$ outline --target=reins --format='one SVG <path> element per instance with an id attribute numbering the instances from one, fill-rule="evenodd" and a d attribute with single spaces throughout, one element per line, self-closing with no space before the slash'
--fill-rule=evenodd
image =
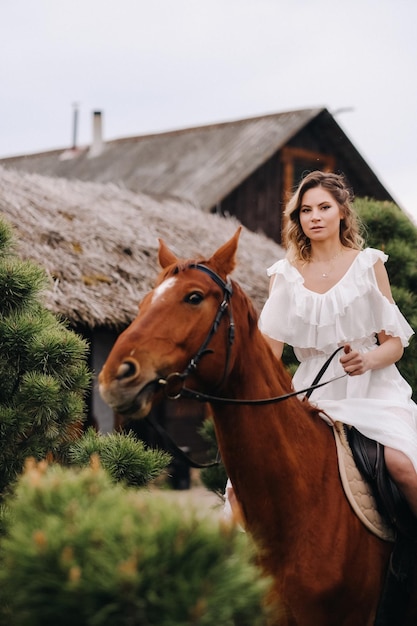
<path id="1" fill-rule="evenodd" d="M 190 467 L 198 469 L 204 469 L 216 466 L 220 464 L 219 456 L 219 452 L 218 450 L 216 460 L 206 463 L 199 463 L 187 455 L 176 443 L 165 429 L 154 419 L 150 416 L 146 416 L 145 420 L 161 437 L 172 454 L 186 463 Z"/>
<path id="2" fill-rule="evenodd" d="M 298 395 L 305 394 L 303 400 L 308 399 L 314 390 L 342 378 L 347 375 L 346 373 L 321 383 L 319 382 L 335 356 L 344 346 L 341 346 L 336 349 L 326 361 L 318 373 L 313 382 L 308 388 L 271 398 L 250 400 L 219 397 L 214 396 L 182 387 L 179 392 L 171 396 L 167 394 L 167 397 L 175 400 L 181 397 L 185 399 L 193 399 L 202 402 L 229 404 L 252 405 L 265 405 L 279 402 Z M 189 457 L 175 442 L 163 427 L 150 417 L 145 418 L 149 423 L 167 443 L 172 453 L 179 458 L 184 461 L 191 467 L 199 469 L 204 469 L 219 465 L 219 460 L 207 463 L 200 464 Z M 166 379 L 160 379 L 159 384 L 168 384 L 169 375 Z"/>
<path id="3" fill-rule="evenodd" d="M 299 395 L 305 394 L 305 398 L 308 398 L 306 392 L 311 392 L 330 383 L 345 377 L 348 374 L 344 374 L 332 378 L 322 383 L 310 386 L 310 387 L 278 396 L 269 398 L 255 399 L 240 399 L 220 397 L 213 396 L 192 390 L 188 388 L 184 387 L 180 395 L 183 399 L 194 399 L 201 402 L 219 403 L 233 405 L 246 405 L 259 406 L 277 403 Z"/>

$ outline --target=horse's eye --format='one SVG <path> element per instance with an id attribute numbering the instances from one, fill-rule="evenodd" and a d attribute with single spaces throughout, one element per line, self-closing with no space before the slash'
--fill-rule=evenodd
<path id="1" fill-rule="evenodd" d="M 193 305 L 197 305 L 201 303 L 203 299 L 203 294 L 195 291 L 188 294 L 187 295 L 184 299 L 184 301 Z"/>

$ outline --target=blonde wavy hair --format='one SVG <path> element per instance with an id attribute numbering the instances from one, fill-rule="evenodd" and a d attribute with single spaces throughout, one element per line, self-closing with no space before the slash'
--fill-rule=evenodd
<path id="1" fill-rule="evenodd" d="M 340 240 L 342 245 L 349 248 L 361 250 L 365 244 L 362 234 L 364 227 L 352 205 L 353 199 L 353 194 L 343 175 L 314 171 L 305 176 L 297 189 L 287 204 L 284 214 L 283 242 L 287 249 L 287 255 L 291 261 L 301 260 L 309 261 L 311 257 L 311 248 L 310 239 L 306 237 L 301 227 L 299 216 L 303 197 L 307 190 L 317 187 L 321 187 L 330 193 L 342 211 L 343 217 L 340 223 Z"/>

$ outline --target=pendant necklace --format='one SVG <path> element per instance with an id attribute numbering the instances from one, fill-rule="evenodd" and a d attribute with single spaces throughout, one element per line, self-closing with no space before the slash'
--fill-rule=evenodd
<path id="1" fill-rule="evenodd" d="M 342 246 L 340 249 L 334 256 L 327 260 L 323 261 L 317 261 L 311 260 L 316 264 L 320 263 L 324 263 L 329 264 L 330 267 L 327 271 L 321 272 L 321 278 L 323 279 L 327 279 L 333 271 L 334 269 L 334 263 L 337 258 L 343 253 L 344 249 Z"/>

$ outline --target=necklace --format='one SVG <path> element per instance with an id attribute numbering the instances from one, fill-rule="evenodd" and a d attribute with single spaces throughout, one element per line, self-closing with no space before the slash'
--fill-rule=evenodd
<path id="1" fill-rule="evenodd" d="M 308 261 L 308 263 L 317 264 L 328 264 L 329 268 L 322 272 L 320 272 L 321 274 L 321 278 L 326 279 L 330 276 L 334 269 L 334 263 L 339 256 L 343 253 L 344 249 L 342 246 L 337 253 L 332 257 L 330 259 L 322 260 L 314 260 L 313 258 Z"/>

